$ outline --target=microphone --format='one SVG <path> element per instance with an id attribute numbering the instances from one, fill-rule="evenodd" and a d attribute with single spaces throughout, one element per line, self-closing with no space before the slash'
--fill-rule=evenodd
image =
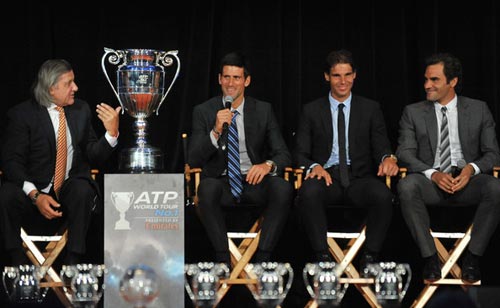
<path id="1" fill-rule="evenodd" d="M 457 168 L 462 169 L 467 165 L 466 161 L 463 159 L 461 159 L 457 161 Z"/>
<path id="2" fill-rule="evenodd" d="M 227 147 L 227 141 L 228 127 L 228 123 L 226 122 L 223 123 L 222 135 L 220 139 L 221 143 L 220 145 L 222 150 L 225 151 Z M 226 109 L 230 109 L 233 101 L 233 97 L 228 95 L 229 96 L 225 96 L 223 100 L 224 102 L 224 108 Z"/>

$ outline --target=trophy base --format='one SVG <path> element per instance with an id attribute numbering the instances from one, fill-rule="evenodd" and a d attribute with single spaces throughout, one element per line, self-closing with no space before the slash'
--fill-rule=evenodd
<path id="1" fill-rule="evenodd" d="M 158 173 L 163 171 L 164 167 L 164 156 L 163 152 L 156 148 L 148 146 L 144 146 L 146 147 L 141 147 L 125 149 L 120 153 L 119 160 L 119 170 L 124 172 L 131 173 Z"/>

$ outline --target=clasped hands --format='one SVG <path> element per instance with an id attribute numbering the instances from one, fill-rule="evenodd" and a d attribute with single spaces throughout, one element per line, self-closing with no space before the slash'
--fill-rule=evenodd
<path id="1" fill-rule="evenodd" d="M 472 174 L 473 166 L 468 165 L 464 167 L 459 175 L 455 177 L 448 173 L 444 173 L 437 171 L 432 174 L 431 179 L 439 188 L 449 194 L 453 194 L 463 189 L 468 183 Z"/>

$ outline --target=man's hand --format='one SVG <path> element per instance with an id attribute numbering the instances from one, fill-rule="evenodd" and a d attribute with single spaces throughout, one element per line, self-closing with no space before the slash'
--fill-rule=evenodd
<path id="1" fill-rule="evenodd" d="M 392 158 L 390 157 L 386 157 L 379 166 L 377 174 L 377 176 L 394 176 L 398 174 L 399 170 L 399 168 L 396 161 Z"/>
<path id="2" fill-rule="evenodd" d="M 332 179 L 329 173 L 320 165 L 316 165 L 309 173 L 304 179 L 305 180 L 309 179 L 310 178 L 317 178 L 318 180 L 325 179 L 326 185 L 329 186 L 333 183 Z"/>
<path id="3" fill-rule="evenodd" d="M 232 113 L 229 108 L 226 108 L 222 109 L 217 112 L 216 119 L 215 127 L 214 128 L 217 132 L 222 133 L 223 129 L 223 124 L 226 123 L 229 125 L 231 123 L 232 117 Z"/>
<path id="4" fill-rule="evenodd" d="M 453 194 L 463 189 L 468 183 L 475 169 L 470 165 L 468 165 L 462 169 L 461 173 L 457 177 L 453 178 L 451 174 L 447 174 L 440 172 L 434 172 L 431 177 L 431 180 L 437 184 L 439 188 L 448 193 Z"/>
<path id="5" fill-rule="evenodd" d="M 55 201 L 50 195 L 46 194 L 40 194 L 36 201 L 36 205 L 41 215 L 50 220 L 62 217 L 62 212 L 54 209 L 55 208 L 60 208 L 60 204 Z"/>
<path id="6" fill-rule="evenodd" d="M 246 178 L 246 182 L 252 185 L 259 184 L 267 174 L 269 174 L 271 170 L 271 168 L 268 164 L 264 163 L 260 163 L 262 164 L 252 165 L 252 166 L 248 172 Z"/>
<path id="7" fill-rule="evenodd" d="M 105 103 L 97 104 L 96 110 L 98 117 L 102 122 L 106 130 L 110 136 L 114 137 L 118 137 L 119 130 L 119 113 L 121 110 L 121 105 L 114 109 L 110 106 Z"/>

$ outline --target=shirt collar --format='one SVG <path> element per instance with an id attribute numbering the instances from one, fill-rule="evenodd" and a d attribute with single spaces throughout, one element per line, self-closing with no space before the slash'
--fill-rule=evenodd
<path id="1" fill-rule="evenodd" d="M 445 105 L 442 105 L 438 102 L 437 101 L 435 102 L 434 103 L 435 110 L 440 112 L 442 107 L 446 107 L 448 111 L 453 110 L 457 108 L 457 95 L 455 95 L 453 99 Z"/>
<path id="2" fill-rule="evenodd" d="M 330 104 L 333 107 L 335 107 L 335 110 L 338 109 L 339 104 L 343 103 L 347 110 L 348 108 L 349 110 L 350 106 L 352 98 L 352 91 L 349 96 L 344 102 L 340 102 L 334 98 L 333 97 L 331 94 L 331 92 L 330 91 L 328 96 Z"/>

